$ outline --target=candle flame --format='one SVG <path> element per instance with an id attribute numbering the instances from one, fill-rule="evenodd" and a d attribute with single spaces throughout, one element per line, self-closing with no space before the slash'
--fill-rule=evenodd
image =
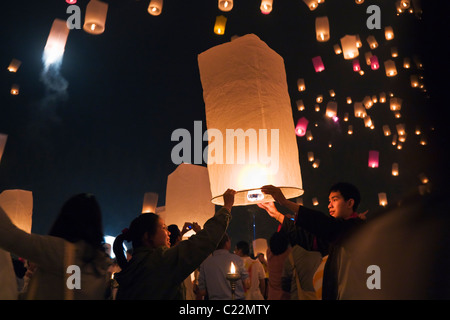
<path id="1" fill-rule="evenodd" d="M 235 263 L 231 262 L 230 271 L 231 274 L 235 274 L 236 273 L 236 269 L 234 264 Z"/>

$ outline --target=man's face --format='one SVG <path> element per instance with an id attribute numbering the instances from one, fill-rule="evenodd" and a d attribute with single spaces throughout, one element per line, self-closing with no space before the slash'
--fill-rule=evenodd
<path id="1" fill-rule="evenodd" d="M 345 219 L 349 217 L 353 213 L 353 209 L 352 209 L 354 202 L 353 198 L 346 201 L 339 191 L 332 191 L 329 195 L 329 203 L 328 207 L 330 215 L 336 218 L 341 218 Z"/>

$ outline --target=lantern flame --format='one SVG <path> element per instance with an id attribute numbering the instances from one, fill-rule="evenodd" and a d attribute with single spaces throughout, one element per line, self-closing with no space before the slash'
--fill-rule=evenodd
<path id="1" fill-rule="evenodd" d="M 236 269 L 234 264 L 235 263 L 231 262 L 230 271 L 231 274 L 235 274 L 236 273 Z"/>

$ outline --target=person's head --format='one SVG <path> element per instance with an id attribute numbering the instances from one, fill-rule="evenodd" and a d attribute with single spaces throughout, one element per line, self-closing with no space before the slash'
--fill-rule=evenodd
<path id="1" fill-rule="evenodd" d="M 236 254 L 242 257 L 243 256 L 249 256 L 250 252 L 249 244 L 245 241 L 240 241 L 236 243 L 235 250 L 235 254 Z"/>
<path id="2" fill-rule="evenodd" d="M 227 233 L 225 233 L 221 240 L 218 244 L 216 250 L 221 249 L 230 250 L 231 248 L 231 240 Z"/>
<path id="3" fill-rule="evenodd" d="M 71 242 L 76 242 L 82 240 L 96 248 L 103 249 L 104 238 L 102 222 L 102 217 L 100 207 L 93 194 L 83 193 L 72 197 L 63 204 L 59 214 L 49 232 L 49 235 L 59 237 Z"/>
<path id="4" fill-rule="evenodd" d="M 329 191 L 329 203 L 328 207 L 330 215 L 336 218 L 341 218 L 346 219 L 350 217 L 357 209 L 360 202 L 360 193 L 358 189 L 353 184 L 341 182 L 332 186 Z"/>
<path id="5" fill-rule="evenodd" d="M 171 226 L 170 224 L 167 228 L 170 233 L 170 244 L 171 248 L 173 246 L 181 240 L 181 232 L 177 225 L 173 224 Z"/>
<path id="6" fill-rule="evenodd" d="M 285 252 L 287 249 L 289 245 L 289 241 L 287 236 L 282 232 L 275 232 L 271 237 L 269 240 L 269 247 L 271 252 L 275 255 L 279 255 Z"/>

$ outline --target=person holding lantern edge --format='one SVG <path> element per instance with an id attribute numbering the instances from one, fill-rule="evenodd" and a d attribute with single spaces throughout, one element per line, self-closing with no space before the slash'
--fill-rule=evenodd
<path id="1" fill-rule="evenodd" d="M 277 210 L 273 202 L 258 203 L 259 208 L 265 209 L 268 214 L 282 224 L 282 228 L 287 229 L 290 234 L 292 240 L 292 228 L 299 228 L 303 229 L 317 237 L 318 242 L 322 245 L 321 251 L 323 255 L 329 254 L 325 267 L 323 281 L 322 300 L 332 300 L 339 299 L 339 285 L 348 275 L 341 273 L 350 262 L 344 248 L 346 239 L 364 223 L 366 213 L 361 214 L 355 213 L 360 201 L 360 195 L 358 189 L 350 183 L 338 183 L 330 188 L 329 197 L 329 203 L 328 207 L 330 215 L 326 215 L 321 212 L 304 207 L 285 198 L 280 188 L 270 185 L 262 186 L 261 191 L 272 196 L 276 202 L 295 213 L 295 222 L 289 219 L 284 219 L 284 215 Z M 306 250 L 311 250 L 311 241 L 303 240 L 304 244 L 310 247 Z M 325 243 L 329 244 L 328 250 L 325 250 Z M 302 241 L 299 237 L 295 241 Z"/>

